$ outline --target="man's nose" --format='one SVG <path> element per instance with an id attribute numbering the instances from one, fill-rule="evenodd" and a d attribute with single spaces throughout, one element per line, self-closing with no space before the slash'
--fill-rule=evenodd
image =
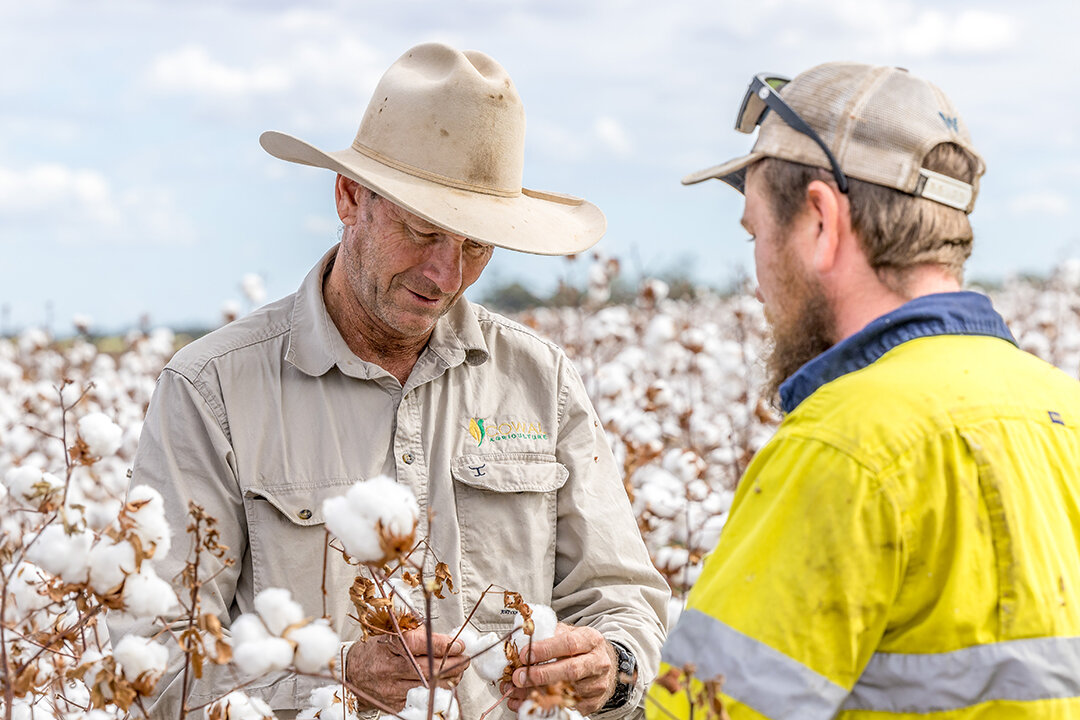
<path id="1" fill-rule="evenodd" d="M 460 288 L 462 276 L 462 255 L 464 239 L 453 236 L 444 236 L 432 244 L 430 252 L 424 266 L 424 276 L 435 283 L 441 292 L 448 295 L 456 293 Z"/>

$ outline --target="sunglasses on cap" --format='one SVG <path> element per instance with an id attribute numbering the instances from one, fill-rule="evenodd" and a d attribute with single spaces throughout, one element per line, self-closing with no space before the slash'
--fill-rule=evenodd
<path id="1" fill-rule="evenodd" d="M 753 77 L 743 98 L 736 121 L 735 129 L 740 132 L 750 134 L 761 123 L 769 110 L 773 110 L 791 128 L 809 137 L 822 149 L 830 163 L 839 191 L 846 194 L 848 190 L 848 181 L 831 151 L 820 137 L 780 96 L 779 90 L 791 81 L 786 77 L 764 74 L 758 74 Z"/>

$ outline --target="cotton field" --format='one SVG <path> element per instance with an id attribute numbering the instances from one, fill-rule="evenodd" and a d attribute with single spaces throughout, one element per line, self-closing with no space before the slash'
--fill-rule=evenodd
<path id="1" fill-rule="evenodd" d="M 155 379 L 176 348 L 174 333 L 166 329 L 129 334 L 122 352 L 106 353 L 81 337 L 59 343 L 38 328 L 0 339 L 0 558 L 3 584 L 0 712 L 13 718 L 88 717 L 91 706 L 111 709 L 95 718 L 120 717 L 127 708 L 137 715 L 143 696 L 167 662 L 159 644 L 132 637 L 111 651 L 97 621 L 105 610 L 151 618 L 176 610 L 176 599 L 153 571 L 153 557 L 170 542 L 157 494 L 144 487 L 127 492 L 128 474 Z M 781 418 L 761 392 L 766 330 L 761 308 L 750 292 L 724 297 L 704 292 L 692 301 L 669 299 L 667 286 L 657 279 L 644 282 L 634 303 L 614 305 L 605 302 L 615 269 L 607 260 L 595 261 L 584 307 L 542 308 L 522 313 L 515 319 L 563 345 L 578 366 L 624 472 L 624 481 L 653 560 L 674 589 L 673 615 L 700 572 L 702 557 L 719 538 L 738 479 L 755 452 L 768 441 Z M 186 642 L 199 648 L 200 661 L 248 663 L 252 672 L 289 666 L 330 673 L 338 638 L 322 623 L 301 624 L 302 613 L 286 595 L 263 598 L 259 613 L 244 621 L 230 648 L 212 619 L 200 618 L 196 608 L 181 608 L 200 622 Z M 1080 261 L 1068 261 L 1046 282 L 1011 282 L 991 294 L 1021 347 L 1080 377 Z M 259 701 L 237 692 L 206 711 L 212 717 L 263 717 Z M 341 715 L 340 698 L 329 690 L 313 700 L 312 718 L 324 709 Z M 379 547 L 377 537 L 355 540 Z M 90 324 L 85 318 L 75 318 L 77 329 Z M 184 531 L 173 528 L 174 543 Z"/>

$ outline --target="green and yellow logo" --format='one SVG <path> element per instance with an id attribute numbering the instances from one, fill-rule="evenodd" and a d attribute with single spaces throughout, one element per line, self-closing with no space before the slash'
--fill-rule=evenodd
<path id="1" fill-rule="evenodd" d="M 484 424 L 484 419 L 470 418 L 469 425 L 469 432 L 476 441 L 478 447 L 486 436 Z"/>
<path id="2" fill-rule="evenodd" d="M 468 428 L 469 433 L 479 446 L 485 441 L 494 442 L 513 439 L 545 440 L 549 437 L 543 430 L 540 421 L 521 421 L 504 418 L 500 419 L 482 418 L 473 417 L 469 419 Z"/>

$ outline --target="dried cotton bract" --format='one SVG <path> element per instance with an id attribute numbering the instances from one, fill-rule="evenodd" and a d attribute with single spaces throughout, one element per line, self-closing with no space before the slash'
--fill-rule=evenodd
<path id="1" fill-rule="evenodd" d="M 324 500 L 323 512 L 327 529 L 340 540 L 347 554 L 361 563 L 380 565 L 409 552 L 413 546 L 419 510 L 415 497 L 408 488 L 385 476 L 380 476 L 354 484 L 344 496 Z"/>

